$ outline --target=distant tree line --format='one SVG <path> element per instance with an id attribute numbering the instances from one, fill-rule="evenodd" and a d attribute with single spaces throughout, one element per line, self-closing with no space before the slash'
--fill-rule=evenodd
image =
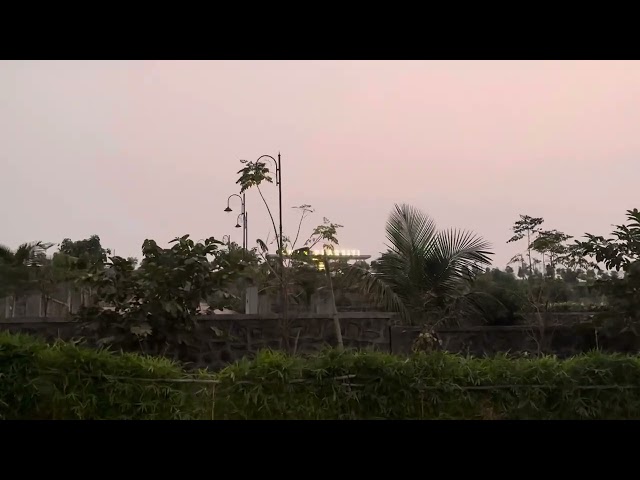
<path id="1" fill-rule="evenodd" d="M 513 235 L 507 242 L 525 242 L 523 252 L 515 256 L 505 269 L 490 268 L 492 252 L 490 244 L 480 236 L 463 229 L 438 230 L 431 217 L 409 205 L 395 205 L 386 224 L 387 250 L 371 263 L 348 263 L 310 254 L 317 244 L 328 254 L 338 243 L 338 232 L 341 226 L 326 219 L 298 246 L 303 221 L 314 211 L 308 204 L 298 207 L 301 214 L 295 238 L 284 237 L 282 244 L 286 254 L 283 268 L 269 251 L 271 242 L 259 239 L 256 247 L 245 250 L 236 244 L 211 238 L 196 242 L 187 235 L 174 239 L 169 248 L 162 248 L 153 240 L 144 240 L 140 260 L 112 255 L 111 250 L 102 246 L 98 235 L 82 240 L 63 239 L 57 252 L 49 255 L 52 243 L 37 242 L 23 244 L 14 250 L 0 246 L 0 296 L 15 300 L 29 294 L 41 294 L 45 308 L 59 284 L 74 284 L 90 301 L 78 318 L 104 334 L 104 343 L 135 345 L 145 341 L 150 352 L 158 350 L 167 342 L 187 340 L 203 301 L 213 309 L 241 310 L 245 288 L 256 285 L 260 292 L 287 292 L 287 303 L 308 305 L 313 294 L 328 291 L 336 313 L 343 293 L 359 293 L 383 309 L 397 312 L 404 323 L 432 328 L 464 322 L 499 325 L 518 323 L 527 315 L 541 316 L 550 311 L 602 310 L 602 317 L 624 329 L 636 329 L 640 307 L 639 295 L 640 215 L 637 209 L 627 211 L 627 224 L 618 225 L 608 238 L 587 233 L 582 242 L 561 231 L 541 229 L 545 219 L 523 215 L 512 225 Z"/>

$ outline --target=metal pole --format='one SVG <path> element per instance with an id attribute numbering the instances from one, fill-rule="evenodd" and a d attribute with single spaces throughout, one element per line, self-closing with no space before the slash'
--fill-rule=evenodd
<path id="1" fill-rule="evenodd" d="M 244 235 L 245 251 L 249 250 L 248 249 L 248 216 L 246 210 L 245 212 L 245 224 Z"/>
<path id="2" fill-rule="evenodd" d="M 246 234 L 245 236 L 247 222 L 246 213 L 245 195 L 243 192 L 242 203 L 242 209 L 243 223 L 242 236 L 243 236 L 242 240 L 243 250 L 247 251 L 246 250 Z"/>
<path id="3" fill-rule="evenodd" d="M 282 166 L 280 163 L 280 152 L 278 152 L 278 195 L 280 215 L 280 250 L 284 249 L 284 241 L 282 235 Z"/>
<path id="4" fill-rule="evenodd" d="M 282 218 L 282 182 L 281 159 L 281 155 L 279 151 L 278 156 L 278 163 L 277 168 L 278 176 L 279 198 L 279 217 L 280 247 L 280 262 L 282 281 L 282 297 L 283 319 L 286 323 L 288 319 L 288 304 L 286 282 L 284 276 L 285 276 L 284 257 L 283 225 Z"/>
<path id="5" fill-rule="evenodd" d="M 248 246 L 248 237 L 247 232 L 248 226 L 247 226 L 246 203 L 246 195 L 243 193 L 242 197 L 238 194 L 233 194 L 228 197 L 227 203 L 227 207 L 224 212 L 231 212 L 232 210 L 229 205 L 230 205 L 230 199 L 233 197 L 238 197 L 241 202 L 241 212 L 238 217 L 238 220 L 241 215 L 243 219 L 242 230 L 242 238 L 243 258 Z"/>
<path id="6" fill-rule="evenodd" d="M 279 220 L 280 242 L 280 249 L 283 250 L 283 234 L 282 211 L 282 183 L 281 160 L 281 156 L 278 152 L 278 167 L 279 177 L 278 181 L 279 191 Z"/>

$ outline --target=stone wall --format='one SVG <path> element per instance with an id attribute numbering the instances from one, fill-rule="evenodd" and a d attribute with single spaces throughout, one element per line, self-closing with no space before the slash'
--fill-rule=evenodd
<path id="1" fill-rule="evenodd" d="M 192 367 L 217 369 L 244 357 L 253 357 L 261 349 L 285 349 L 287 336 L 290 352 L 308 354 L 336 344 L 332 317 L 326 314 L 298 314 L 291 320 L 287 335 L 283 335 L 283 328 L 277 315 L 218 315 L 198 317 L 198 323 L 191 345 L 183 344 L 161 354 L 186 363 Z M 545 353 L 566 357 L 586 352 L 595 348 L 608 352 L 638 353 L 640 349 L 640 337 L 630 332 L 610 336 L 589 324 L 570 323 L 548 326 L 542 335 L 539 328 L 530 326 L 487 326 L 439 329 L 437 333 L 447 351 L 478 356 L 491 355 L 498 353 Z M 401 355 L 409 355 L 413 343 L 420 332 L 420 328 L 395 325 L 394 316 L 388 313 L 374 312 L 343 312 L 339 314 L 344 343 L 347 348 L 369 348 Z M 0 330 L 37 335 L 51 341 L 58 339 L 68 340 L 83 338 L 88 345 L 95 345 L 96 340 L 80 328 L 81 324 L 62 318 L 35 318 L 7 319 L 0 321 Z"/>
<path id="2" fill-rule="evenodd" d="M 543 330 L 530 326 L 493 326 L 440 329 L 436 331 L 438 337 L 442 342 L 442 348 L 448 352 L 477 356 L 494 355 L 500 353 L 554 354 L 561 358 L 565 358 L 587 352 L 597 348 L 605 352 L 614 352 L 636 354 L 640 351 L 640 337 L 629 331 L 612 335 L 589 324 L 579 325 L 555 325 L 547 327 Z M 391 352 L 400 355 L 410 354 L 413 343 L 421 331 L 419 327 L 390 326 Z"/>
<path id="3" fill-rule="evenodd" d="M 540 318 L 547 325 L 573 325 L 591 323 L 598 312 L 544 312 L 539 319 L 538 315 L 530 313 L 524 315 L 522 324 L 531 325 L 536 325 L 540 322 Z"/>
<path id="4" fill-rule="evenodd" d="M 217 369 L 244 357 L 253 357 L 260 349 L 285 349 L 288 336 L 289 351 L 305 354 L 312 353 L 327 347 L 337 345 L 332 316 L 320 314 L 297 314 L 295 319 L 291 319 L 287 337 L 284 334 L 278 315 L 225 315 L 199 316 L 197 328 L 191 338 L 191 345 L 180 345 L 164 353 L 165 356 L 187 363 L 192 367 Z M 341 331 L 345 348 L 369 348 L 389 352 L 390 348 L 389 326 L 393 314 L 373 312 L 369 313 L 355 312 L 340 314 Z M 31 318 L 9 319 L 0 322 L 0 330 L 36 335 L 51 341 L 58 339 L 69 340 L 83 337 L 88 346 L 95 345 L 95 339 L 81 329 L 81 324 L 62 318 Z"/>

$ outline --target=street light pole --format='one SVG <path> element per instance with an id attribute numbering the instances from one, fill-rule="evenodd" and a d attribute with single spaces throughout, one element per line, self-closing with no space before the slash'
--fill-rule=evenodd
<path id="1" fill-rule="evenodd" d="M 280 250 L 283 251 L 283 233 L 282 210 L 282 188 L 281 175 L 282 177 L 281 170 L 281 156 L 278 152 L 278 166 L 277 171 L 278 175 L 277 181 L 279 189 L 279 220 L 280 242 Z M 281 264 L 283 261 L 281 259 Z"/>
<path id="2" fill-rule="evenodd" d="M 245 194 L 241 196 L 237 194 L 233 194 L 228 197 L 227 206 L 224 210 L 226 212 L 232 212 L 232 209 L 230 207 L 230 199 L 233 197 L 239 197 L 241 204 L 241 212 L 237 218 L 237 223 L 236 227 L 238 228 L 243 227 L 242 242 L 243 254 L 246 253 L 247 248 L 248 244 L 248 227 L 246 207 Z M 240 226 L 239 219 L 241 216 L 243 219 L 243 224 Z"/>
<path id="3" fill-rule="evenodd" d="M 245 195 L 243 192 L 242 199 L 242 205 L 243 227 L 243 248 L 246 254 L 247 246 L 248 248 L 247 241 L 247 230 L 248 226 L 247 217 L 246 206 Z"/>
<path id="4" fill-rule="evenodd" d="M 280 265 L 282 280 L 282 300 L 283 316 L 286 322 L 288 315 L 288 307 L 286 285 L 284 278 L 284 245 L 283 232 L 282 209 L 282 188 L 281 155 L 279 151 L 277 160 L 270 155 L 261 155 L 256 161 L 257 164 L 263 158 L 272 160 L 276 169 L 275 174 L 276 186 L 278 186 L 279 204 L 279 239 L 278 244 Z"/>
<path id="5" fill-rule="evenodd" d="M 279 204 L 279 235 L 278 246 L 280 250 L 283 250 L 284 245 L 283 242 L 283 233 L 282 210 L 282 194 L 281 171 L 281 156 L 279 152 L 277 160 L 270 155 L 263 155 L 259 157 L 256 161 L 257 164 L 263 159 L 270 159 L 273 163 L 275 167 L 275 176 L 276 186 L 278 186 Z"/>
<path id="6" fill-rule="evenodd" d="M 249 250 L 248 245 L 248 214 L 245 210 L 244 215 L 244 239 L 245 251 Z"/>

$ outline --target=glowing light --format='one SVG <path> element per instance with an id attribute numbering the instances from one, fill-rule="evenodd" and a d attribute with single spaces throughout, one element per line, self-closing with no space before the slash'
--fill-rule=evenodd
<path id="1" fill-rule="evenodd" d="M 343 256 L 348 257 L 361 256 L 360 250 L 333 250 L 329 248 L 323 250 L 313 250 L 309 253 L 314 256 L 323 256 L 325 252 L 329 256 Z"/>

